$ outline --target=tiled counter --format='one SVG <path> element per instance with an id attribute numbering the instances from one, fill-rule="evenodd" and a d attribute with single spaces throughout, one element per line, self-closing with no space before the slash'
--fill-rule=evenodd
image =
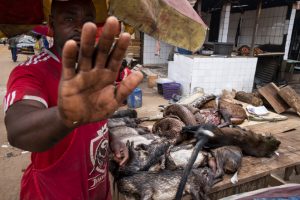
<path id="1" fill-rule="evenodd" d="M 194 92 L 194 88 L 199 87 L 204 89 L 205 93 L 209 93 L 220 94 L 223 89 L 231 90 L 232 89 L 241 90 L 247 92 L 251 92 L 253 87 L 254 78 L 256 67 L 257 62 L 257 58 L 251 57 L 234 57 L 228 58 L 218 57 L 196 56 L 189 56 L 178 54 L 174 54 L 174 61 L 170 61 L 168 64 L 168 78 L 172 79 L 181 84 L 182 88 L 183 95 L 188 95 Z"/>

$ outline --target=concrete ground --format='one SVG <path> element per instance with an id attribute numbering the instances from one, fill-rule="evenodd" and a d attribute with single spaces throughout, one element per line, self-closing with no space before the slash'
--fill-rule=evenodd
<path id="1" fill-rule="evenodd" d="M 1 107 L 0 116 L 0 170 L 1 174 L 0 179 L 0 199 L 7 200 L 14 200 L 18 199 L 20 187 L 20 182 L 22 174 L 24 170 L 28 164 L 30 159 L 30 154 L 21 150 L 12 147 L 8 145 L 6 131 L 4 123 L 4 115 L 3 111 L 2 100 L 5 94 L 6 89 L 6 83 L 8 79 L 9 74 L 14 67 L 19 63 L 27 60 L 27 55 L 19 55 L 18 62 L 14 63 L 11 59 L 11 55 L 6 46 L 0 45 L 0 109 Z M 161 97 L 157 92 L 155 88 L 148 88 L 145 80 L 140 86 L 143 91 L 143 106 L 137 109 L 140 117 L 153 117 L 160 114 L 158 107 L 158 105 L 166 105 L 168 102 Z M 300 177 L 292 175 L 290 182 L 296 182 L 300 183 Z M 278 172 L 279 175 L 282 175 L 282 172 Z"/>

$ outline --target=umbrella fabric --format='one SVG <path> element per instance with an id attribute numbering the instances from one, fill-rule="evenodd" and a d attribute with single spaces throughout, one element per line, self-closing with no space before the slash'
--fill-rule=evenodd
<path id="1" fill-rule="evenodd" d="M 41 24 L 46 21 L 47 21 L 51 10 L 51 4 L 52 0 L 24 0 L 20 1 L 16 0 L 0 0 L 0 24 L 17 24 L 22 25 L 26 24 L 28 25 L 37 24 Z M 93 0 L 96 10 L 96 23 L 103 23 L 107 17 L 107 7 L 106 0 Z M 91 0 L 84 0 L 89 1 Z M 71 0 L 69 1 L 75 1 Z"/>
<path id="2" fill-rule="evenodd" d="M 207 27 L 199 16 L 187 0 L 149 0 L 145 1 L 139 0 L 122 0 L 121 4 L 119 0 L 110 0 L 109 8 L 110 14 L 116 16 L 122 21 L 131 25 L 137 29 L 148 34 L 156 39 L 161 40 L 175 46 L 190 50 L 195 51 L 201 47 L 205 39 Z"/>
<path id="3" fill-rule="evenodd" d="M 36 26 L 43 23 L 48 21 L 49 14 L 51 13 L 51 4 L 52 0 L 24 0 L 20 1 L 16 0 L 0 0 L 0 30 L 8 37 L 15 36 L 32 30 Z M 104 23 L 108 15 L 107 6 L 106 0 L 93 0 L 96 10 L 96 23 Z"/>

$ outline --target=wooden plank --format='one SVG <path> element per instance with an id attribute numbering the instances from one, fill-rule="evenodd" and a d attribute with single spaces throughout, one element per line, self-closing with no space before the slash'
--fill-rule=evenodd
<path id="1" fill-rule="evenodd" d="M 296 92 L 296 91 L 289 86 L 287 86 L 285 87 L 280 89 L 278 93 L 280 95 L 282 99 L 284 99 L 287 104 L 295 110 L 300 117 L 300 97 Z"/>
<path id="2" fill-rule="evenodd" d="M 211 193 L 217 192 L 228 189 L 233 187 L 237 188 L 242 186 L 242 185 L 259 179 L 262 177 L 269 175 L 277 170 L 284 169 L 288 167 L 296 166 L 300 164 L 300 133 L 299 135 L 300 129 L 298 125 L 299 129 L 286 133 L 277 133 L 276 136 L 280 137 L 281 144 L 278 150 L 279 156 L 274 156 L 270 158 L 258 158 L 247 156 L 243 157 L 241 170 L 240 168 L 238 175 L 239 182 L 234 186 L 230 181 L 230 175 L 225 175 L 223 181 L 217 184 L 212 188 Z"/>
<path id="3" fill-rule="evenodd" d="M 289 107 L 284 100 L 280 97 L 278 93 L 279 89 L 274 83 L 270 83 L 260 88 L 259 87 L 258 91 L 270 104 L 277 113 L 281 113 L 287 110 Z"/>
<path id="4" fill-rule="evenodd" d="M 299 119 L 288 119 L 290 120 L 275 122 L 271 122 L 258 124 L 247 126 L 245 127 L 255 132 L 260 133 L 269 133 L 274 134 L 281 133 L 296 129 L 296 128 L 300 127 Z"/>

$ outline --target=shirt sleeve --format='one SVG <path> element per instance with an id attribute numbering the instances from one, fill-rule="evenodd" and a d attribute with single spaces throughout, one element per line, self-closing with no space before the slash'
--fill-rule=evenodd
<path id="1" fill-rule="evenodd" d="M 4 109 L 5 113 L 9 107 L 20 100 L 27 99 L 39 101 L 41 103 L 46 107 L 48 107 L 48 98 L 47 91 L 45 91 L 45 87 L 43 74 L 34 66 L 17 66 L 10 75 L 7 85 L 7 91 L 3 101 Z"/>

